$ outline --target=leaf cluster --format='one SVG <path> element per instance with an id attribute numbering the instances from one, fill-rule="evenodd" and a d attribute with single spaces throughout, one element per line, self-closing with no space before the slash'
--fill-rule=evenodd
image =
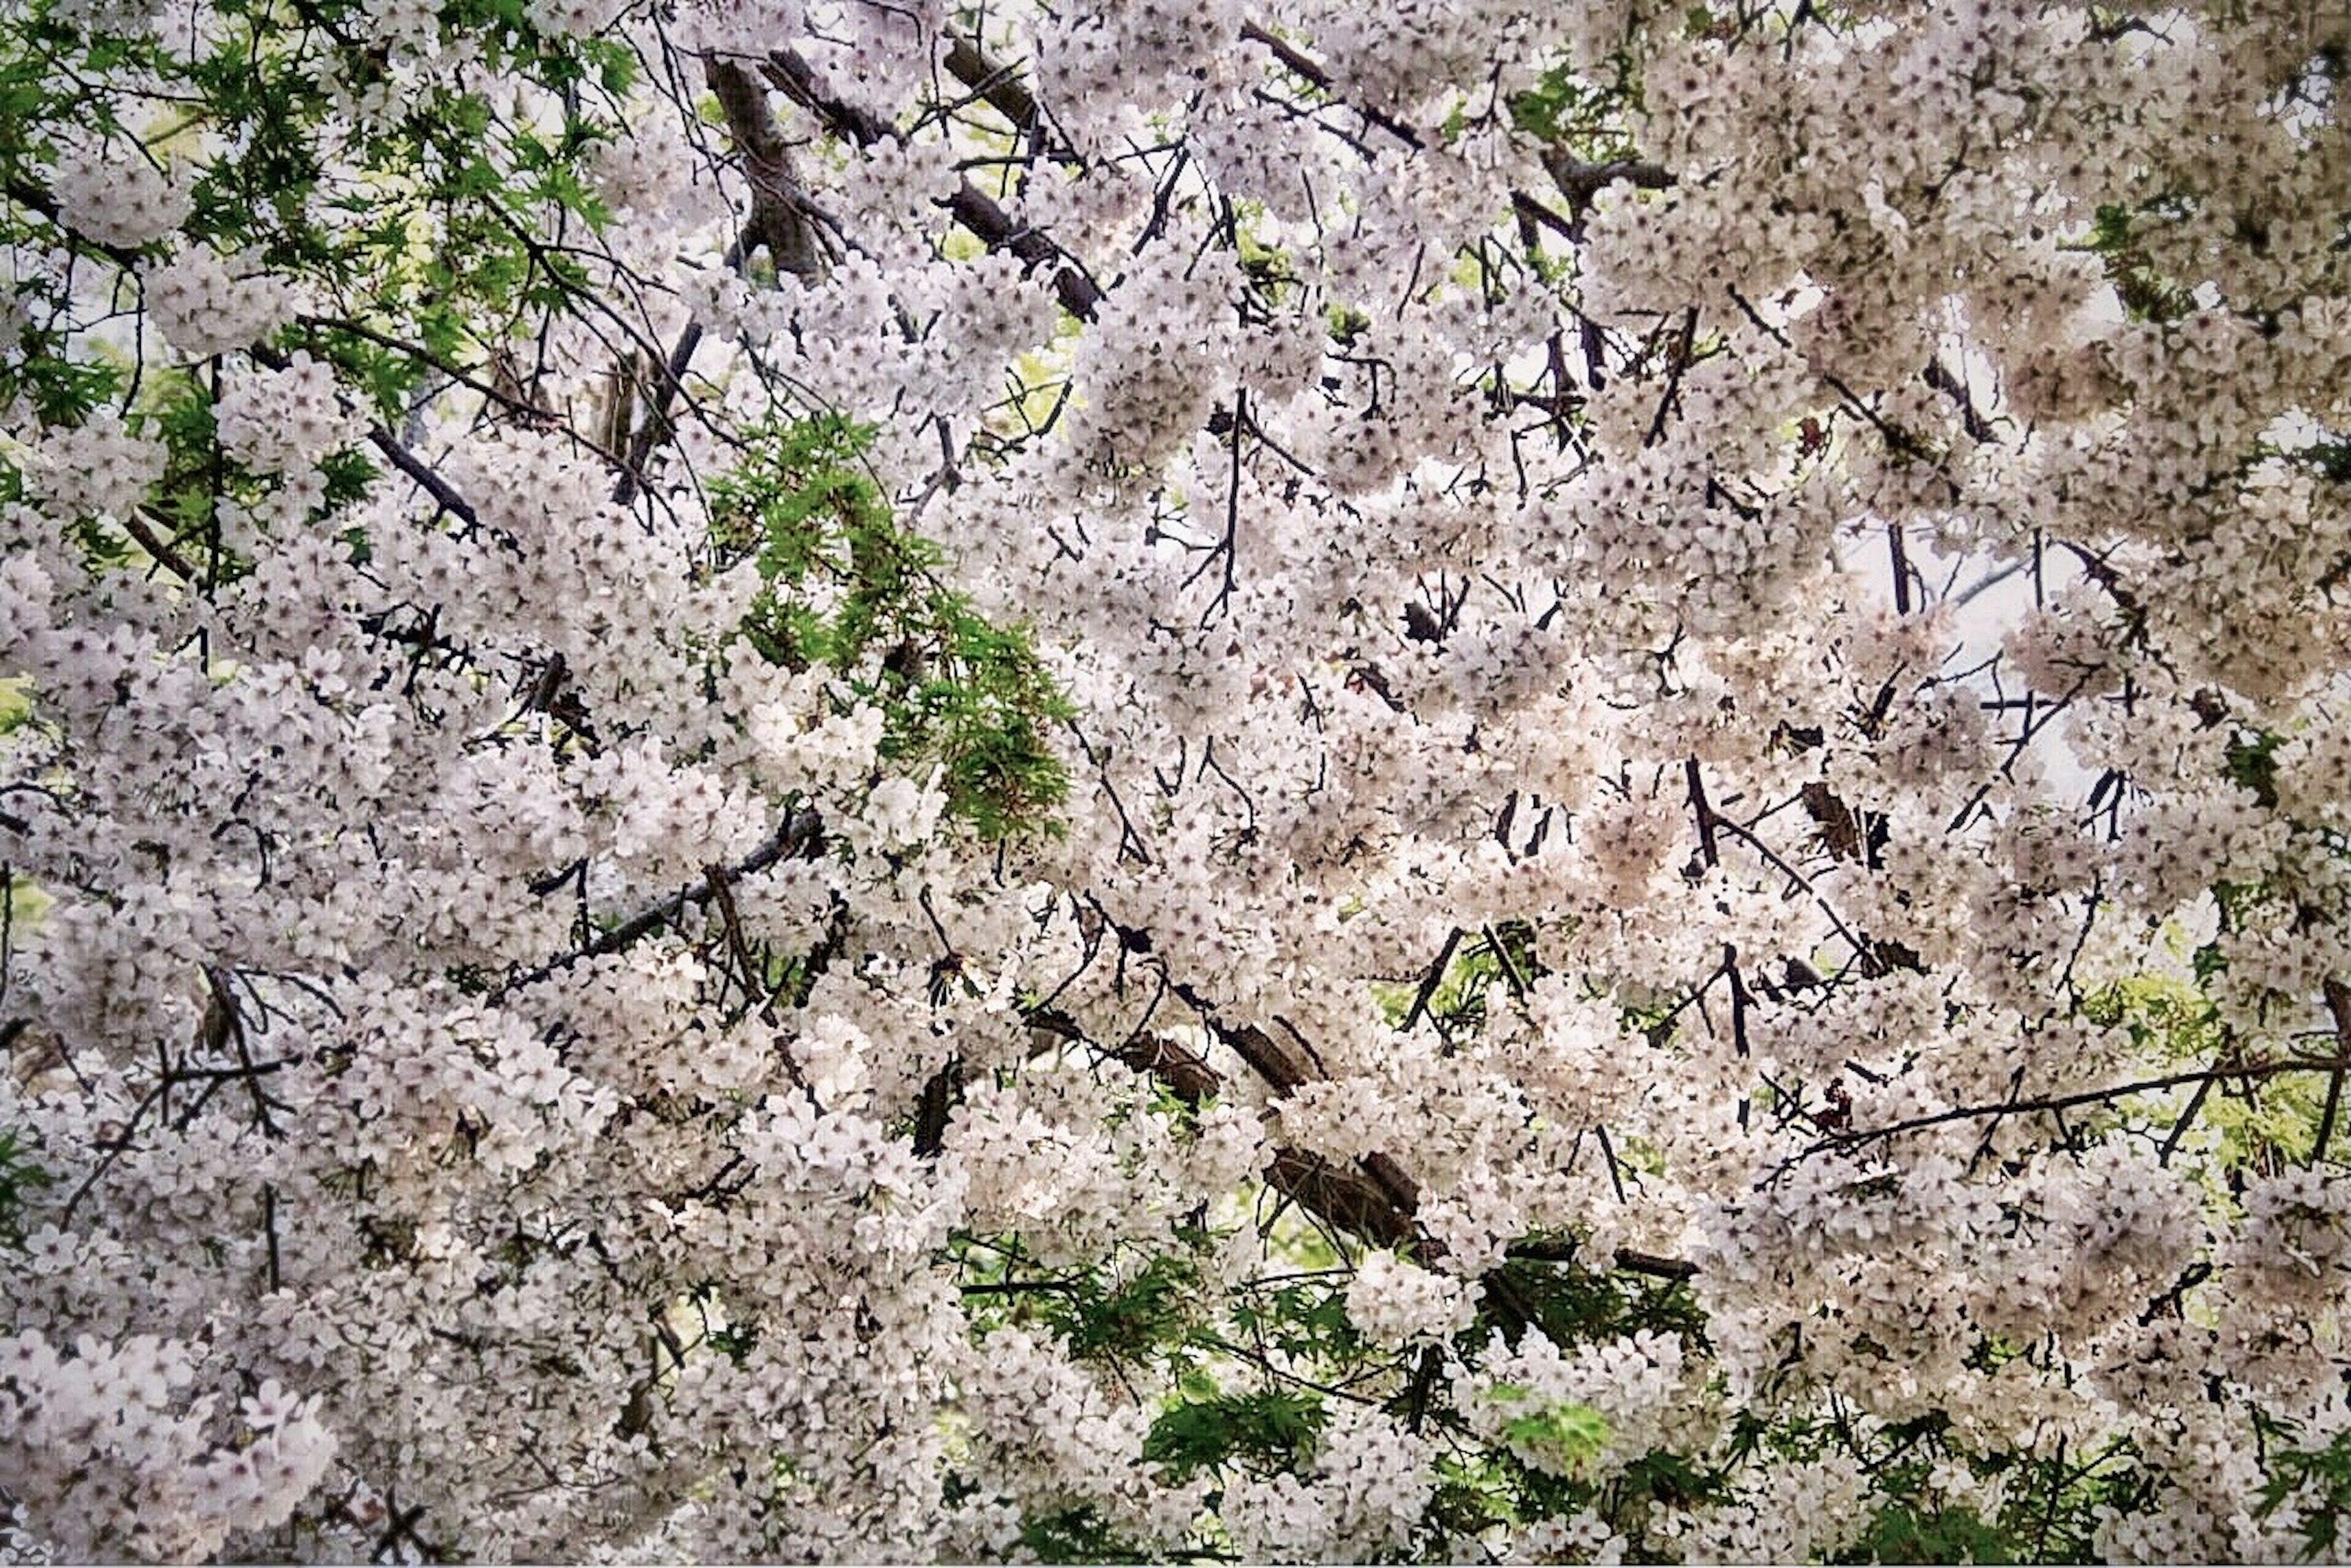
<path id="1" fill-rule="evenodd" d="M 1067 772 L 1048 737 L 1072 711 L 1048 672 L 1026 627 L 994 623 L 939 578 L 938 547 L 899 526 L 863 458 L 873 433 L 838 415 L 826 413 L 763 429 L 750 437 L 739 464 L 710 486 L 713 539 L 721 563 L 753 557 L 763 585 L 742 627 L 749 644 L 769 662 L 796 671 L 820 665 L 838 673 L 855 699 L 878 706 L 886 720 L 881 755 L 896 764 L 937 764 L 949 811 L 990 842 L 1052 828 L 1049 816 L 1067 795 Z"/>
<path id="2" fill-rule="evenodd" d="M 1203 1471 L 1232 1465 L 1266 1474 L 1298 1470 L 1311 1458 L 1329 1414 L 1322 1395 L 1311 1390 L 1269 1386 L 1227 1393 L 1213 1379 L 1194 1373 L 1179 1382 L 1177 1400 L 1162 1412 L 1146 1434 L 1142 1452 L 1145 1461 L 1165 1467 L 1171 1480 L 1179 1482 Z"/>
<path id="3" fill-rule="evenodd" d="M 31 1195 L 54 1184 L 54 1178 L 37 1161 L 34 1149 L 13 1131 L 0 1132 L 0 1246 L 22 1248 L 26 1238 L 23 1221 L 26 1205 Z"/>
<path id="4" fill-rule="evenodd" d="M 2135 209 L 2115 204 L 2099 207 L 2089 235 L 2080 247 L 2102 255 L 2119 298 L 2133 319 L 2161 323 L 2179 319 L 2196 309 L 2193 293 L 2164 272 L 2150 256 L 2148 243 L 2153 229 L 2181 215 L 2178 202 L 2158 200 Z"/>
<path id="5" fill-rule="evenodd" d="M 2346 1515 L 2351 1515 L 2351 1434 L 2340 1434 L 2323 1448 L 2273 1448 L 2269 1455 L 2268 1475 L 2255 1510 L 2256 1517 L 2270 1518 L 2291 1498 L 2298 1499 L 2303 1508 L 2302 1530 L 2305 1560 L 2323 1561 L 2339 1557 Z"/>

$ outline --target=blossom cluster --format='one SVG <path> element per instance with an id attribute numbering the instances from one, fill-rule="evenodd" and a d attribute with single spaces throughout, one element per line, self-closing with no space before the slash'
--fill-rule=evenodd
<path id="1" fill-rule="evenodd" d="M 28 2 L 0 19 L 0 1512 L 27 1558 L 1792 1560 L 1904 1555 L 2275 1560 L 2335 1538 L 2351 1444 L 2351 21 L 2294 0 L 2125 13 L 2075 0 L 1851 5 L 1290 0 L 974 5 L 540 0 L 525 5 Z"/>

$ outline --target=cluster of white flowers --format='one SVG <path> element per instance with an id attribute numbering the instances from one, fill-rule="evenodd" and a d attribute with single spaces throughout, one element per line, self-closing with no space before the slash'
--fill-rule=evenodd
<path id="1" fill-rule="evenodd" d="M 587 159 L 596 189 L 611 206 L 658 233 L 703 225 L 718 199 L 717 180 L 695 150 L 666 99 L 630 105 L 633 112 L 612 134 L 594 146 Z"/>
<path id="2" fill-rule="evenodd" d="M 1110 1126 L 1113 1106 L 1134 1103 L 1134 1087 L 1102 1083 L 1074 1064 L 1056 1071 L 1027 1073 L 1011 1088 L 992 1092 L 976 1085 L 948 1132 L 949 1145 L 971 1173 L 967 1202 L 981 1228 L 1019 1231 L 1040 1260 L 1066 1265 L 1102 1256 L 1121 1240 L 1159 1241 L 1182 1212 L 1183 1193 L 1174 1184 L 1183 1168 L 1172 1131 L 1162 1118 L 1134 1110 Z"/>
<path id="3" fill-rule="evenodd" d="M 1556 1517 L 1537 1521 L 1514 1534 L 1507 1561 L 1514 1563 L 1581 1563 L 1613 1565 L 1623 1563 L 1629 1542 L 1599 1511 L 1588 1510 L 1570 1517 Z"/>
<path id="4" fill-rule="evenodd" d="M 1452 0 L 810 8 L 795 0 L 532 0 L 514 31 L 458 28 L 432 5 L 326 0 L 282 16 L 84 0 L 43 14 L 121 68 L 38 99 L 0 229 L 0 1492 L 34 1552 L 85 1555 L 844 1558 L 1227 1553 L 1281 1558 L 1842 1555 L 1884 1511 L 1964 1510 L 2111 1556 L 2281 1556 L 2335 1506 L 2280 1457 L 2346 1430 L 2351 1044 L 2351 525 L 2343 16 L 2292 0 L 2193 7 L 2142 26 L 2077 0 L 1729 8 Z M 872 433 L 749 494 L 745 456 L 820 416 Z M 980 830 L 970 781 L 1058 768 L 1008 834 Z M 756 259 L 782 204 L 811 248 L 780 286 Z M 871 485 L 894 530 L 818 527 Z M 303 186 L 253 205 L 253 170 L 301 167 Z M 270 348 L 296 326 L 359 356 Z"/>
<path id="5" fill-rule="evenodd" d="M 1804 1562 L 1828 1558 L 1847 1548 L 1870 1518 L 1863 1504 L 1868 1479 L 1852 1455 L 1831 1454 L 1813 1461 L 1776 1467 L 1763 1472 L 1734 1500 L 1708 1513 L 1674 1542 L 1692 1563 Z"/>
<path id="6" fill-rule="evenodd" d="M 1368 1252 L 1360 1261 L 1346 1297 L 1349 1315 L 1369 1340 L 1384 1346 L 1398 1347 L 1417 1343 L 1442 1343 L 1472 1324 L 1480 1287 L 1404 1262 L 1388 1252 Z"/>
<path id="7" fill-rule="evenodd" d="M 1339 1563 L 1369 1561 L 1392 1552 L 1413 1539 L 1434 1486 L 1435 1445 L 1378 1413 L 1350 1406 L 1335 1413 L 1309 1477 L 1281 1475 L 1265 1482 L 1244 1479 L 1229 1490 L 1221 1514 L 1235 1548 L 1246 1558 L 1291 1557 L 1301 1561 Z"/>
<path id="8" fill-rule="evenodd" d="M 214 402 L 214 417 L 221 447 L 234 459 L 259 472 L 292 473 L 358 438 L 355 419 L 342 407 L 341 392 L 332 365 L 298 352 L 283 370 L 255 367 L 226 380 Z"/>
<path id="9" fill-rule="evenodd" d="M 300 299 L 292 283 L 249 256 L 225 256 L 205 244 L 185 246 L 168 261 L 142 271 L 141 283 L 148 319 L 173 350 L 187 359 L 203 359 L 259 344 L 299 313 Z"/>
<path id="10" fill-rule="evenodd" d="M 569 35 L 585 37 L 596 36 L 611 28 L 631 4 L 632 0 L 530 0 L 526 9 L 534 26 L 551 35 Z"/>
<path id="11" fill-rule="evenodd" d="M 1202 1503 L 1202 1486 L 1167 1486 L 1139 1462 L 1148 1420 L 1145 1412 L 1065 1357 L 1055 1345 L 1013 1328 L 998 1331 L 975 1348 L 962 1385 L 966 1409 L 972 1420 L 975 1444 L 998 1455 L 997 1486 L 1024 1501 L 1081 1498 L 1148 1538 L 1179 1540 Z"/>
<path id="12" fill-rule="evenodd" d="M 38 441 L 27 473 L 37 494 L 59 517 L 109 517 L 120 520 L 133 517 L 147 500 L 150 487 L 163 476 L 170 455 L 162 444 L 130 429 L 120 415 L 110 410 L 100 413 L 76 426 L 48 431 Z"/>
<path id="13" fill-rule="evenodd" d="M 190 1345 L 143 1335 L 110 1346 L 84 1335 L 66 1353 L 35 1332 L 0 1339 L 0 1489 L 19 1507 L 21 1526 L 68 1558 L 93 1559 L 123 1550 L 151 1560 L 198 1560 L 217 1552 L 233 1535 L 277 1524 L 288 1517 L 326 1474 L 336 1453 L 335 1438 L 317 1420 L 318 1401 L 298 1399 L 274 1383 L 266 1384 L 225 1423 L 214 1422 L 209 1395 L 189 1405 L 182 1394 L 198 1376 L 198 1353 Z"/>
<path id="14" fill-rule="evenodd" d="M 1509 1448 L 1523 1463 L 1549 1473 L 1600 1479 L 1617 1473 L 1650 1451 L 1679 1445 L 1705 1446 L 1714 1414 L 1688 1397 L 1698 1379 L 1679 1340 L 1644 1331 L 1628 1338 L 1593 1343 L 1568 1353 L 1543 1336 L 1529 1333 L 1514 1348 L 1490 1342 L 1474 1370 L 1460 1368 L 1453 1375 L 1462 1395 L 1458 1406 L 1474 1431 Z M 1583 1451 L 1541 1418 L 1578 1409 L 1597 1414 L 1606 1431 L 1597 1453 Z"/>
<path id="15" fill-rule="evenodd" d="M 2243 1197 L 2249 1223 L 2232 1242 L 2229 1256 L 2235 1270 L 2259 1276 L 2262 1285 L 2246 1292 L 2252 1297 L 2283 1303 L 2302 1303 L 2308 1312 L 2320 1312 L 2339 1301 L 2343 1279 L 2351 1270 L 2351 1194 L 2311 1171 L 2289 1173 L 2254 1185 Z"/>
<path id="16" fill-rule="evenodd" d="M 79 139 L 59 150 L 50 174 L 50 187 L 66 222 L 78 231 L 109 246 L 134 247 L 148 245 L 172 234 L 188 217 L 193 204 L 186 170 L 124 136 L 96 140 Z"/>

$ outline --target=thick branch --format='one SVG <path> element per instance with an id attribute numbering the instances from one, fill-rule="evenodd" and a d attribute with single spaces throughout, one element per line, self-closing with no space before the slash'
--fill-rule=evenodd
<path id="1" fill-rule="evenodd" d="M 1593 162 L 1577 159 L 1560 148 L 1546 148 L 1541 155 L 1545 168 L 1574 212 L 1580 213 L 1601 189 L 1621 182 L 1649 189 L 1663 189 L 1675 183 L 1672 174 L 1660 163 L 1633 158 Z M 1241 38 L 1263 46 L 1286 69 L 1318 89 L 1335 98 L 1334 78 L 1326 65 L 1252 21 L 1240 29 Z M 1416 151 L 1425 146 L 1424 138 L 1410 126 L 1377 110 L 1350 104 L 1356 113 Z M 1514 192 L 1514 204 L 1539 215 L 1548 212 L 1531 197 Z"/>
<path id="2" fill-rule="evenodd" d="M 1696 1265 L 1687 1260 L 1648 1253 L 1628 1248 L 1618 1248 L 1612 1256 L 1614 1267 L 1623 1271 L 1677 1281 L 1691 1279 L 1698 1272 Z M 1574 1241 L 1528 1241 L 1510 1245 L 1505 1255 L 1510 1261 L 1575 1264 L 1581 1257 L 1581 1248 Z"/>
<path id="3" fill-rule="evenodd" d="M 472 528 L 481 526 L 477 512 L 442 476 L 381 423 L 371 422 L 368 428 L 368 440 L 402 473 L 423 490 L 442 510 Z M 257 343 L 247 350 L 253 361 L 275 371 L 290 369 L 290 359 Z"/>
<path id="4" fill-rule="evenodd" d="M 1332 76 L 1325 66 L 1294 46 L 1270 33 L 1253 21 L 1244 25 L 1239 34 L 1243 39 L 1264 46 L 1286 69 L 1319 90 L 1334 96 Z M 1414 129 L 1386 114 L 1351 104 L 1350 108 L 1362 116 L 1364 120 L 1382 129 L 1415 151 L 1422 148 L 1425 141 Z"/>
<path id="5" fill-rule="evenodd" d="M 2325 998 L 2335 1030 L 2338 1049 L 2314 1143 L 2313 1162 L 2324 1160 L 2338 1117 L 2346 1070 L 2351 1070 L 2351 985 L 2331 978 L 2324 986 Z"/>
<path id="6" fill-rule="evenodd" d="M 664 439 L 670 428 L 669 411 L 704 333 L 700 321 L 687 322 L 663 367 L 661 382 L 647 392 L 643 420 L 630 438 L 614 490 L 614 503 L 624 507 L 632 504 L 643 485 L 645 469 L 656 446 Z M 624 387 L 622 396 L 630 395 Z"/>
<path id="7" fill-rule="evenodd" d="M 1019 227 L 994 200 L 966 181 L 947 204 L 955 220 L 993 249 L 1008 250 L 1032 269 L 1052 265 L 1055 293 L 1062 307 L 1081 320 L 1092 320 L 1102 301 L 1102 292 L 1067 253 L 1040 230 Z"/>
<path id="8" fill-rule="evenodd" d="M 811 223 L 805 211 L 802 189 L 792 167 L 789 150 L 759 81 L 743 66 L 714 57 L 705 61 L 707 80 L 716 97 L 733 139 L 741 153 L 751 191 L 750 247 L 765 247 L 778 271 L 790 273 L 805 282 L 815 280 L 824 269 Z"/>
<path id="9" fill-rule="evenodd" d="M 945 61 L 946 69 L 977 98 L 996 110 L 1020 134 L 1037 138 L 1037 144 L 1059 161 L 1076 162 L 1075 156 L 1068 147 L 1046 142 L 1043 118 L 1032 94 L 1019 78 L 1018 68 L 995 60 L 977 41 L 958 31 L 950 31 L 950 48 Z"/>
<path id="10" fill-rule="evenodd" d="M 1056 295 L 1062 307 L 1082 320 L 1092 319 L 1104 296 L 1078 262 L 1040 230 L 1019 226 L 998 203 L 966 180 L 946 204 L 954 220 L 993 250 L 1008 251 L 1032 269 L 1051 267 Z M 823 91 L 813 69 L 795 53 L 786 50 L 774 53 L 764 68 L 768 79 L 810 110 L 837 133 L 861 148 L 896 139 L 896 130 L 871 112 Z"/>
<path id="11" fill-rule="evenodd" d="M 836 132 L 862 149 L 897 138 L 894 128 L 884 119 L 822 90 L 814 69 L 793 50 L 773 51 L 760 69 L 768 81 L 823 120 Z"/>
<path id="12" fill-rule="evenodd" d="M 159 563 L 183 580 L 193 585 L 199 582 L 204 574 L 178 551 L 173 543 L 158 535 L 137 512 L 133 512 L 119 519 L 124 529 L 136 543 Z"/>
<path id="13" fill-rule="evenodd" d="M 1417 1225 L 1418 1185 L 1400 1162 L 1384 1153 L 1364 1155 L 1352 1169 L 1302 1150 L 1280 1148 L 1264 1174 L 1269 1186 L 1344 1233 L 1383 1248 L 1409 1245 L 1423 1262 L 1434 1264 L 1447 1254 L 1444 1246 Z M 1170 978 L 1170 988 L 1199 1015 L 1213 1034 L 1233 1050 L 1280 1096 L 1313 1078 L 1290 1054 L 1257 1026 L 1222 1023 L 1212 1004 L 1189 985 Z M 1134 1071 L 1152 1074 L 1188 1104 L 1198 1105 L 1222 1091 L 1222 1082 L 1215 1069 L 1195 1053 L 1159 1035 L 1139 1035 L 1111 1053 Z M 1620 1250 L 1620 1268 L 1677 1279 L 1695 1274 L 1695 1266 L 1675 1260 Z M 1061 1040 L 1082 1041 L 1086 1037 L 1074 1020 L 1053 1009 L 1041 1009 L 1029 1015 L 1031 1026 Z M 1498 1276 L 1489 1276 L 1489 1291 L 1504 1312 L 1532 1322 L 1528 1304 Z M 1150 944 L 1141 932 L 1112 923 L 1112 928 L 1129 951 L 1148 951 Z"/>
<path id="14" fill-rule="evenodd" d="M 1631 159 L 1589 162 L 1574 158 L 1556 148 L 1544 150 L 1541 161 L 1573 209 L 1581 212 L 1603 188 L 1623 182 L 1646 189 L 1665 189 L 1675 183 L 1672 174 L 1663 165 L 1651 162 Z"/>

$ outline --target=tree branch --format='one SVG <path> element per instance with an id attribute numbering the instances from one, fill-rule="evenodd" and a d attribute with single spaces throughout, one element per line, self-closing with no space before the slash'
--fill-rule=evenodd
<path id="1" fill-rule="evenodd" d="M 1063 308 L 1082 320 L 1092 320 L 1104 295 L 1087 275 L 1082 266 L 1040 230 L 1018 226 L 999 204 L 966 180 L 945 204 L 956 221 L 993 250 L 1007 250 L 1032 269 L 1053 265 L 1055 292 Z M 824 92 L 812 68 L 794 51 L 773 52 L 762 68 L 767 79 L 810 110 L 835 131 L 860 148 L 898 139 L 895 129 L 871 112 Z"/>
<path id="2" fill-rule="evenodd" d="M 1804 1155 L 1834 1150 L 1845 1151 L 1915 1131 L 1968 1120 L 2061 1111 L 2085 1105 L 2108 1103 L 2128 1095 L 2236 1080 L 2249 1082 L 2294 1072 L 2340 1073 L 2346 1069 L 2345 1057 L 2315 1059 L 2295 1058 L 2185 1071 L 2104 1088 L 2029 1099 L 2014 1099 L 1995 1103 L 1957 1107 L 1873 1128 L 1841 1132 L 1813 1145 Z"/>
<path id="3" fill-rule="evenodd" d="M 705 59 L 705 75 L 741 155 L 751 191 L 748 249 L 765 247 L 778 270 L 812 283 L 824 268 L 812 225 L 804 209 L 805 194 L 791 164 L 790 152 L 759 81 L 742 65 L 713 57 Z"/>
<path id="4" fill-rule="evenodd" d="M 2337 1055 L 2329 1078 L 2328 1088 L 2314 1142 L 2313 1164 L 2323 1162 L 2336 1123 L 2342 1099 L 2346 1070 L 2351 1070 L 2351 985 L 2330 977 L 2324 985 L 2325 998 L 2334 1025 L 2338 1047 Z"/>
<path id="5" fill-rule="evenodd" d="M 659 903 L 645 909 L 592 940 L 509 978 L 489 994 L 494 1000 L 546 979 L 583 959 L 622 951 L 656 931 L 674 925 L 689 910 L 718 898 L 726 883 L 755 875 L 788 858 L 811 858 L 825 843 L 821 818 L 812 810 L 804 809 L 790 815 L 757 849 L 730 866 L 718 867 Z"/>

